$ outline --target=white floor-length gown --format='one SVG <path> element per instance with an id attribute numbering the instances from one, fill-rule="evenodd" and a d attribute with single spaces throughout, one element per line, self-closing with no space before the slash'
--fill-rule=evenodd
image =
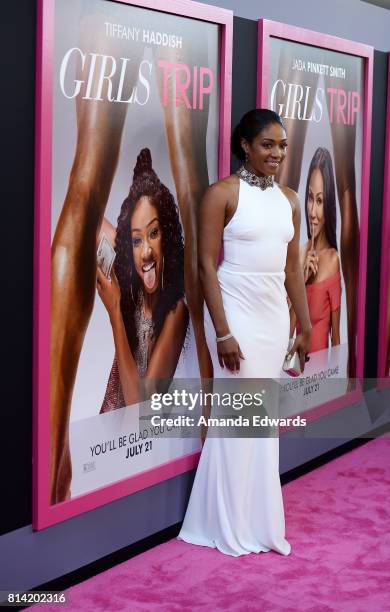
<path id="1" fill-rule="evenodd" d="M 224 259 L 218 269 L 218 276 L 229 329 L 237 340 L 245 358 L 241 360 L 239 378 L 279 378 L 288 343 L 289 333 L 289 315 L 284 284 L 287 247 L 294 234 L 291 205 L 277 184 L 264 190 L 249 184 L 240 178 L 238 206 L 233 217 L 223 230 Z M 279 472 L 279 437 L 237 438 L 207 437 L 203 447 L 184 521 L 178 538 L 190 543 L 217 548 L 223 553 L 234 556 L 256 552 L 274 550 L 286 556 L 292 548 L 285 537 L 285 520 Z M 207 340 L 214 366 L 214 377 L 238 377 L 226 368 L 221 369 L 217 356 L 214 328 L 209 313 L 205 307 L 205 327 Z"/>

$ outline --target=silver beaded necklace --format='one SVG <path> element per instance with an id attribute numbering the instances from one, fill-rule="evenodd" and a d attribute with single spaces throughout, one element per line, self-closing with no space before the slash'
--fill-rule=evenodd
<path id="1" fill-rule="evenodd" d="M 243 164 L 237 171 L 236 173 L 239 177 L 250 185 L 258 187 L 262 190 L 266 189 L 274 186 L 274 176 L 258 176 L 254 173 L 246 169 Z"/>
<path id="2" fill-rule="evenodd" d="M 150 342 L 153 335 L 154 326 L 152 317 L 146 317 L 144 313 L 142 291 L 140 291 L 135 312 L 135 322 L 136 332 L 138 336 L 138 345 L 134 356 L 139 374 L 142 378 L 145 374 L 147 369 L 150 349 Z"/>

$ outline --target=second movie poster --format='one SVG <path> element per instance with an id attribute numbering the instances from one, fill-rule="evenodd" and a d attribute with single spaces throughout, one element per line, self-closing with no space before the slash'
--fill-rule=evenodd
<path id="1" fill-rule="evenodd" d="M 52 186 L 51 330 L 50 465 L 50 504 L 55 504 L 137 474 L 199 449 L 198 439 L 164 438 L 163 432 L 140 428 L 138 406 L 148 395 L 148 385 L 159 379 L 196 377 L 208 358 L 202 333 L 201 310 L 196 273 L 196 208 L 207 186 L 218 178 L 219 102 L 219 25 L 104 0 L 55 0 L 54 7 Z"/>
<path id="2" fill-rule="evenodd" d="M 269 40 L 268 57 L 268 105 L 282 117 L 287 132 L 289 151 L 278 178 L 279 183 L 290 187 L 298 193 L 301 206 L 300 257 L 312 326 L 310 361 L 305 368 L 306 385 L 291 383 L 289 390 L 298 395 L 308 408 L 334 398 L 354 388 L 357 360 L 356 346 L 361 204 L 361 186 L 363 151 L 364 81 L 364 58 L 353 55 L 271 36 Z M 293 308 L 290 306 L 290 336 L 299 333 L 299 326 Z"/>

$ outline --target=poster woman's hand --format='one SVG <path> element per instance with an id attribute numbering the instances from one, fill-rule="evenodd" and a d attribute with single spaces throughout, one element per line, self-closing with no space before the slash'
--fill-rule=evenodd
<path id="1" fill-rule="evenodd" d="M 310 249 L 307 253 L 305 259 L 303 273 L 304 271 L 304 280 L 306 284 L 312 275 L 314 278 L 318 272 L 318 255 L 314 249 Z"/>
<path id="2" fill-rule="evenodd" d="M 245 359 L 242 353 L 238 343 L 234 337 L 228 339 L 217 343 L 217 349 L 219 364 L 223 369 L 225 365 L 230 371 L 240 371 L 240 359 Z"/>
<path id="3" fill-rule="evenodd" d="M 120 299 L 121 295 L 118 281 L 114 271 L 111 271 L 111 279 L 107 278 L 98 266 L 97 269 L 97 291 L 110 317 L 111 318 L 120 312 Z"/>

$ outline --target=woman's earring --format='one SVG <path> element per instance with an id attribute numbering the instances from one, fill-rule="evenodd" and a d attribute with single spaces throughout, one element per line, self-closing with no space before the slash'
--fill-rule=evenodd
<path id="1" fill-rule="evenodd" d="M 249 158 L 247 151 L 245 154 L 245 162 L 247 162 Z"/>
<path id="2" fill-rule="evenodd" d="M 162 273 L 161 288 L 163 291 L 164 287 L 164 257 L 163 255 L 162 266 Z"/>

